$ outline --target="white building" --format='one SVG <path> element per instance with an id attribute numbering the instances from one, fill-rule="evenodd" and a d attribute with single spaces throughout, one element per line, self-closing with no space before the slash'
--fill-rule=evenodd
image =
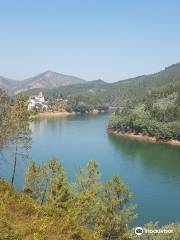
<path id="1" fill-rule="evenodd" d="M 46 111 L 47 111 L 48 108 L 47 103 L 45 100 L 44 96 L 43 95 L 41 91 L 39 94 L 39 95 L 29 97 L 28 104 L 28 110 L 35 109 L 33 108 L 40 109 Z"/>

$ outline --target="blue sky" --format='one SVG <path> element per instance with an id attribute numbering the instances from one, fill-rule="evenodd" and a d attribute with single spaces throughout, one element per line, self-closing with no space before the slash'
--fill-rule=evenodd
<path id="1" fill-rule="evenodd" d="M 21 79 L 35 75 L 43 71 L 50 70 L 81 77 L 88 80 L 92 80 L 100 78 L 110 82 L 126 78 L 158 71 L 166 66 L 180 61 L 180 1 L 176 0 L 153 0 L 149 1 L 145 0 L 32 0 L 28 1 L 24 0 L 0 0 L 0 75 L 5 76 L 10 78 Z"/>

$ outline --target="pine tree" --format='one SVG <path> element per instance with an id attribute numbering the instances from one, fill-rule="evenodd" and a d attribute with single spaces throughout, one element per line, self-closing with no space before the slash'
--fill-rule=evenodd
<path id="1" fill-rule="evenodd" d="M 128 207 L 127 205 L 132 198 L 132 195 L 128 192 L 128 188 L 127 185 L 123 184 L 121 181 L 119 176 L 115 176 L 105 184 L 102 192 L 101 199 L 101 205 L 100 205 L 94 228 L 94 231 L 98 232 L 101 237 L 105 240 L 116 239 L 128 239 L 128 224 L 133 220 L 135 216 L 134 211 L 135 206 L 130 206 Z"/>
<path id="2" fill-rule="evenodd" d="M 24 192 L 28 193 L 31 197 L 39 201 L 40 202 L 42 198 L 42 194 L 44 190 L 44 186 L 43 181 L 44 183 L 45 170 L 45 166 L 43 165 L 40 166 L 36 165 L 35 161 L 30 161 L 29 165 L 26 171 L 25 177 L 25 181 Z"/>
<path id="3" fill-rule="evenodd" d="M 26 97 L 21 94 L 20 94 L 15 97 L 15 100 L 10 116 L 11 129 L 10 127 L 11 135 L 11 144 L 14 149 L 14 150 L 13 171 L 11 181 L 12 185 L 14 184 L 17 162 L 20 159 L 29 159 L 29 151 L 31 147 L 31 132 L 29 126 L 29 119 L 30 115 L 27 108 L 27 101 Z"/>
<path id="4" fill-rule="evenodd" d="M 25 184 L 24 191 L 28 193 L 34 198 L 38 200 L 41 204 L 41 205 L 46 204 L 50 206 L 50 208 L 61 209 L 66 209 L 68 201 L 70 197 L 70 188 L 68 183 L 66 174 L 60 162 L 57 158 L 51 158 L 46 164 L 40 165 L 41 166 L 36 165 L 34 161 L 31 161 L 27 169 L 25 179 Z"/>
<path id="5" fill-rule="evenodd" d="M 9 117 L 10 109 L 10 99 L 5 92 L 1 89 L 0 90 L 0 150 L 4 149 L 3 148 L 7 143 L 10 137 L 10 121 Z"/>
<path id="6" fill-rule="evenodd" d="M 49 181 L 47 193 L 47 202 L 54 207 L 64 209 L 67 207 L 67 204 L 70 197 L 70 193 L 69 186 L 66 174 L 62 165 L 58 159 L 57 158 L 53 158 L 49 160 L 47 166 L 47 173 Z"/>
<path id="7" fill-rule="evenodd" d="M 85 169 L 80 171 L 80 174 L 77 181 L 77 188 L 78 190 L 77 197 L 74 202 L 74 206 L 77 211 L 73 213 L 77 215 L 77 221 L 81 224 L 86 226 L 91 229 L 95 233 L 97 237 L 104 239 L 127 239 L 128 235 L 128 224 L 132 221 L 135 216 L 134 211 L 134 206 L 126 206 L 132 198 L 132 195 L 129 193 L 128 188 L 125 184 L 123 184 L 118 176 L 114 176 L 113 179 L 104 184 L 100 183 L 100 174 L 98 170 L 98 165 L 96 161 L 90 160 Z"/>

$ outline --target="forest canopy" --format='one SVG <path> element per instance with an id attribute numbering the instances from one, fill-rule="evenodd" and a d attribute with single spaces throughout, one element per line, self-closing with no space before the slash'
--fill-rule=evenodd
<path id="1" fill-rule="evenodd" d="M 128 104 L 123 108 L 116 110 L 111 119 L 109 124 L 109 128 L 115 131 L 128 132 L 136 134 L 141 134 L 151 136 L 155 136 L 157 140 L 161 140 L 165 141 L 167 140 L 174 139 L 180 141 L 180 83 L 174 83 L 176 84 L 171 84 L 153 91 L 141 100 L 134 103 Z"/>

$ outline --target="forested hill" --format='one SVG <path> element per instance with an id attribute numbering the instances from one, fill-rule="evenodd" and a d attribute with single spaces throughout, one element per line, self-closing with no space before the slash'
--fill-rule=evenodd
<path id="1" fill-rule="evenodd" d="M 180 141 L 180 82 L 173 82 L 173 80 L 170 84 L 156 89 L 149 94 L 142 100 L 138 102 L 132 103 L 128 105 L 121 109 L 117 109 L 113 115 L 109 124 L 109 128 L 117 133 L 117 132 L 126 133 L 134 133 L 135 135 L 140 134 L 152 137 L 156 137 L 156 140 L 166 141 L 171 140 L 175 140 Z"/>
<path id="2" fill-rule="evenodd" d="M 134 78 L 129 79 L 120 81 L 113 83 L 107 83 L 101 80 L 93 81 L 69 86 L 65 86 L 52 89 L 49 90 L 41 88 L 32 90 L 26 92 L 27 95 L 31 95 L 40 91 L 43 91 L 46 96 L 56 97 L 63 96 L 65 97 L 70 96 L 86 97 L 86 99 L 94 99 L 98 102 L 112 106 L 124 106 L 128 101 L 132 101 L 142 99 L 146 95 L 152 91 L 162 86 L 165 86 L 169 84 L 173 84 L 180 81 L 180 63 L 177 63 L 157 73 L 149 75 L 145 75 Z"/>

